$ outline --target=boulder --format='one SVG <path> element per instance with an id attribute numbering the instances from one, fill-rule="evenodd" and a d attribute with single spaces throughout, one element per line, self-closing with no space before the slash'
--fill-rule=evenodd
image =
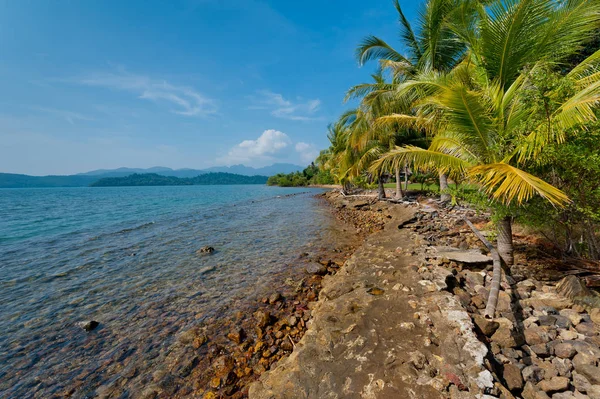
<path id="1" fill-rule="evenodd" d="M 543 369 L 535 365 L 531 365 L 526 367 L 522 370 L 522 375 L 524 379 L 526 382 L 536 384 L 544 378 L 545 372 Z"/>
<path id="2" fill-rule="evenodd" d="M 477 250 L 462 250 L 458 248 L 450 247 L 434 247 L 435 252 L 436 250 L 435 256 L 438 258 L 445 258 L 451 261 L 459 262 L 469 264 L 492 263 L 492 257 L 483 254 Z"/>
<path id="3" fill-rule="evenodd" d="M 522 389 L 524 385 L 524 381 L 522 376 L 521 371 L 515 364 L 511 364 L 504 365 L 502 376 L 506 383 L 507 388 L 512 391 L 518 390 Z"/>
<path id="4" fill-rule="evenodd" d="M 599 325 L 600 325 L 600 309 L 596 308 L 593 308 L 589 313 L 590 317 L 592 321 L 593 322 Z"/>
<path id="5" fill-rule="evenodd" d="M 584 364 L 575 367 L 576 371 L 580 374 L 587 378 L 588 381 L 593 385 L 600 385 L 600 367 L 594 365 L 588 364 Z"/>
<path id="6" fill-rule="evenodd" d="M 526 342 L 530 345 L 534 345 L 544 343 L 548 343 L 551 339 L 547 329 L 542 327 L 532 326 L 524 330 L 524 337 Z"/>
<path id="7" fill-rule="evenodd" d="M 574 372 L 573 375 L 572 381 L 572 385 L 579 391 L 583 393 L 587 393 L 587 392 L 591 387 L 592 385 L 587 378 L 583 375 L 576 372 Z"/>
<path id="8" fill-rule="evenodd" d="M 583 319 L 582 315 L 578 312 L 572 309 L 564 309 L 559 312 L 561 316 L 566 317 L 569 319 L 573 326 L 575 326 L 579 324 Z"/>
<path id="9" fill-rule="evenodd" d="M 490 337 L 496 332 L 500 326 L 498 322 L 490 320 L 480 315 L 474 315 L 474 322 L 477 327 L 485 336 Z"/>
<path id="10" fill-rule="evenodd" d="M 572 343 L 568 342 L 564 342 L 558 344 L 554 346 L 554 351 L 556 356 L 560 358 L 566 359 L 570 359 L 574 357 L 577 352 L 576 348 L 574 347 Z"/>
<path id="11" fill-rule="evenodd" d="M 523 399 L 550 399 L 550 398 L 546 393 L 542 391 L 538 388 L 532 383 L 531 382 L 527 382 L 523 391 L 522 394 Z"/>
<path id="12" fill-rule="evenodd" d="M 571 275 L 564 278 L 557 284 L 556 288 L 556 292 L 565 297 L 571 299 L 588 296 L 590 292 L 580 279 L 575 276 Z"/>
<path id="13" fill-rule="evenodd" d="M 591 337 L 598 335 L 598 332 L 593 322 L 582 322 L 575 327 L 578 332 L 586 336 Z"/>
<path id="14" fill-rule="evenodd" d="M 560 392 L 567 390 L 569 386 L 569 379 L 565 377 L 553 377 L 549 380 L 542 380 L 537 386 L 542 390 L 547 393 L 551 393 Z"/>
<path id="15" fill-rule="evenodd" d="M 521 346 L 524 344 L 524 340 L 522 336 L 519 332 L 515 330 L 513 323 L 507 318 L 499 318 L 495 320 L 500 324 L 498 328 L 491 338 L 492 342 L 495 342 L 502 347 L 507 348 L 513 348 Z"/>

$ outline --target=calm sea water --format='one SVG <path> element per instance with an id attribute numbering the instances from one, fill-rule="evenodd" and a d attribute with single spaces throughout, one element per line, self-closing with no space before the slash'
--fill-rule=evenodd
<path id="1" fill-rule="evenodd" d="M 1 189 L 0 197 L 0 397 L 50 397 L 61 394 L 75 381 L 82 381 L 75 397 L 94 397 L 98 386 L 109 383 L 119 375 L 127 372 L 117 360 L 126 353 L 137 373 L 150 373 L 168 351 L 176 334 L 203 319 L 233 312 L 232 308 L 265 292 L 275 276 L 286 272 L 286 264 L 301 251 L 334 238 L 336 231 L 331 216 L 313 197 L 317 190 L 255 186 L 187 186 L 177 187 L 76 188 L 54 189 Z M 75 324 L 81 320 L 97 319 L 101 324 L 99 330 L 88 334 Z M 215 255 L 203 256 L 195 252 L 205 244 L 217 248 Z"/>

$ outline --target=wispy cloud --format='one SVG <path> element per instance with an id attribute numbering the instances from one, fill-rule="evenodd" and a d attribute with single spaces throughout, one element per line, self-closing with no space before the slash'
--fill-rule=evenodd
<path id="1" fill-rule="evenodd" d="M 170 112 L 185 116 L 206 116 L 214 114 L 218 111 L 214 100 L 203 95 L 191 87 L 174 85 L 164 80 L 153 79 L 147 76 L 129 73 L 121 68 L 116 72 L 108 72 L 94 73 L 77 77 L 69 80 L 78 84 L 90 86 L 109 88 L 115 90 L 127 91 L 136 94 L 140 99 L 149 100 L 159 103 L 170 104 L 171 107 Z"/>
<path id="2" fill-rule="evenodd" d="M 322 102 L 318 99 L 304 100 L 299 98 L 295 101 L 286 98 L 281 94 L 266 90 L 257 91 L 257 96 L 250 97 L 253 103 L 248 109 L 269 110 L 272 116 L 279 118 L 297 121 L 313 121 L 322 119 L 316 115 Z"/>
<path id="3" fill-rule="evenodd" d="M 41 107 L 30 107 L 35 110 L 56 116 L 65 120 L 70 124 L 75 125 L 76 121 L 90 121 L 94 120 L 93 118 L 83 115 L 79 113 L 66 110 L 57 109 L 53 108 Z"/>

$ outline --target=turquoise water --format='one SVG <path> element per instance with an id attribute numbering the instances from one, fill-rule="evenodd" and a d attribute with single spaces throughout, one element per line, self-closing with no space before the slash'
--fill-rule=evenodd
<path id="1" fill-rule="evenodd" d="M 316 190 L 255 186 L 206 186 L 37 189 L 0 189 L 0 355 L 0 397 L 50 397 L 63 391 L 76 380 L 83 381 L 73 397 L 92 397 L 97 387 L 115 380 L 122 371 L 117 365 L 115 353 L 125 353 L 140 375 L 149 374 L 167 352 L 177 333 L 206 318 L 222 316 L 267 291 L 276 279 L 289 272 L 289 263 L 299 252 L 333 239 L 336 232 L 332 218 L 313 196 L 321 190 Z M 102 327 L 90 335 L 76 326 L 77 321 L 97 319 Z M 218 251 L 210 257 L 195 252 L 204 245 L 214 246 Z"/>

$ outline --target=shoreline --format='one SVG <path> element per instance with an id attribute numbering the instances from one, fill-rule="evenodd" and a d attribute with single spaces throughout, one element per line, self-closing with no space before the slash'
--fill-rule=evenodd
<path id="1" fill-rule="evenodd" d="M 553 271 L 545 272 L 545 278 L 539 275 L 539 259 L 526 257 L 524 252 L 517 253 L 517 263 L 511 274 L 504 274 L 495 320 L 484 319 L 483 313 L 492 275 L 489 258 L 483 250 L 484 246 L 461 219 L 466 217 L 479 226 L 487 225 L 489 218 L 465 207 L 441 208 L 435 200 L 421 200 L 412 206 L 345 198 L 329 193 L 335 208 L 357 213 L 373 210 L 388 219 L 384 229 L 370 235 L 335 275 L 325 277 L 319 299 L 315 304 L 307 331 L 290 356 L 282 360 L 249 388 L 250 399 L 343 397 L 378 398 L 402 397 L 413 398 L 559 398 L 600 397 L 600 298 L 573 275 L 552 281 Z"/>

